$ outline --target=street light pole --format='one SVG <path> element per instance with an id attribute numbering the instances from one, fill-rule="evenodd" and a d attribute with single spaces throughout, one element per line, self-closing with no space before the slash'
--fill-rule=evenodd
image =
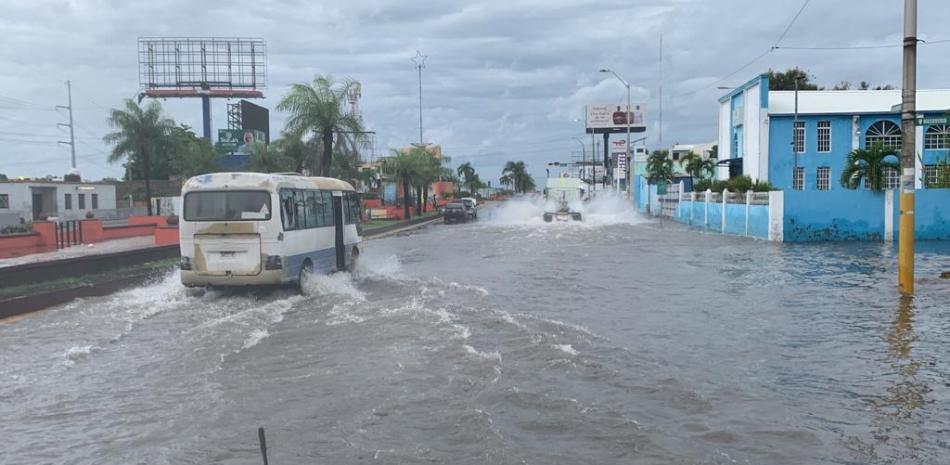
<path id="1" fill-rule="evenodd" d="M 422 93 L 422 70 L 425 66 L 425 61 L 427 57 L 417 50 L 417 55 L 410 60 L 415 64 L 418 71 L 419 104 L 419 142 L 420 146 L 424 146 L 423 137 Z"/>
<path id="2" fill-rule="evenodd" d="M 916 98 L 917 0 L 905 0 L 904 7 L 903 75 L 901 116 L 902 128 L 902 140 L 900 158 L 901 166 L 899 236 L 898 257 L 898 273 L 899 289 L 902 295 L 908 296 L 914 294 L 914 250 L 915 218 L 914 214 L 915 204 L 915 130 Z"/>
<path id="3" fill-rule="evenodd" d="M 614 71 L 609 69 L 601 69 L 600 72 L 604 73 L 608 72 L 613 74 L 626 88 L 627 92 L 627 104 L 625 117 L 626 129 L 626 147 L 624 157 L 628 156 L 630 152 L 631 112 L 631 89 L 630 84 Z M 619 188 L 619 180 L 618 182 L 618 190 Z"/>
<path id="4" fill-rule="evenodd" d="M 586 162 L 586 147 L 582 140 L 578 137 L 571 137 L 580 144 L 582 148 L 581 179 L 583 182 L 583 178 L 584 170 L 585 170 L 584 166 Z"/>

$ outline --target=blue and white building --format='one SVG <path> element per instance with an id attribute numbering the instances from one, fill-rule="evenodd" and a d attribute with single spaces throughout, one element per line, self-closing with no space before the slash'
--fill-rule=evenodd
<path id="1" fill-rule="evenodd" d="M 719 99 L 719 158 L 722 163 L 719 174 L 721 179 L 742 174 L 758 180 L 767 180 L 781 190 L 817 191 L 843 189 L 838 179 L 850 152 L 879 142 L 899 149 L 903 136 L 900 123 L 901 90 L 850 90 L 798 91 L 796 116 L 796 91 L 769 91 L 768 75 L 763 74 L 738 87 Z M 924 188 L 926 178 L 936 179 L 936 160 L 949 154 L 950 124 L 917 126 L 914 135 L 920 156 L 916 158 L 917 188 Z M 924 117 L 944 117 L 950 110 L 950 90 L 919 90 L 917 96 L 917 114 Z M 887 175 L 887 188 L 897 188 L 900 174 L 893 169 Z"/>

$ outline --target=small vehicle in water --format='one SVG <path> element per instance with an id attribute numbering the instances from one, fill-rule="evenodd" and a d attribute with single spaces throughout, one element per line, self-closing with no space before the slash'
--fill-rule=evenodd
<path id="1" fill-rule="evenodd" d="M 582 221 L 582 214 L 579 210 L 583 200 L 586 189 L 581 179 L 563 176 L 561 177 L 548 178 L 545 190 L 545 210 L 543 216 L 544 222 L 561 221 Z"/>
<path id="2" fill-rule="evenodd" d="M 473 220 L 477 218 L 478 211 L 477 204 L 477 199 L 469 197 L 459 199 L 464 206 L 469 218 Z"/>
<path id="3" fill-rule="evenodd" d="M 459 222 L 465 222 L 470 218 L 465 205 L 461 202 L 449 202 L 443 209 L 443 219 L 445 224 L 449 224 Z"/>

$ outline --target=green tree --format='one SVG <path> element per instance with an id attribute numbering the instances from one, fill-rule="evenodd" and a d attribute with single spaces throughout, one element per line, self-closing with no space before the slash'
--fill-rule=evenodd
<path id="1" fill-rule="evenodd" d="M 190 126 L 183 124 L 174 128 L 171 133 L 174 139 L 175 147 L 169 158 L 169 175 L 185 179 L 202 174 L 221 170 L 221 162 L 222 154 L 216 151 L 209 140 L 199 137 Z"/>
<path id="2" fill-rule="evenodd" d="M 459 179 L 459 187 L 461 187 L 468 184 L 468 180 L 476 175 L 475 171 L 470 162 L 466 162 L 457 167 L 456 172 Z"/>
<path id="3" fill-rule="evenodd" d="M 499 179 L 499 184 L 505 188 L 511 190 L 512 187 L 514 182 L 513 179 L 510 174 L 503 174 Z"/>
<path id="4" fill-rule="evenodd" d="M 668 150 L 655 150 L 648 156 L 646 167 L 649 181 L 654 183 L 661 180 L 668 181 L 672 180 L 673 174 L 673 163 L 668 154 Z"/>
<path id="5" fill-rule="evenodd" d="M 293 172 L 295 161 L 285 155 L 280 146 L 274 143 L 268 145 L 257 141 L 251 148 L 251 161 L 247 168 L 248 171 L 267 173 Z"/>
<path id="6" fill-rule="evenodd" d="M 168 156 L 169 152 L 180 145 L 176 137 L 176 127 L 173 120 L 163 115 L 161 105 L 156 101 L 151 101 L 143 108 L 133 100 L 127 99 L 124 109 L 113 109 L 109 111 L 108 124 L 117 131 L 104 135 L 103 142 L 114 146 L 108 158 L 109 163 L 114 163 L 126 156 L 130 167 L 140 164 L 145 182 L 145 192 L 148 214 L 152 216 L 150 180 L 154 177 L 151 168 L 152 161 L 158 161 L 166 169 L 165 175 L 167 179 Z"/>
<path id="7" fill-rule="evenodd" d="M 384 173 L 391 175 L 397 179 L 402 184 L 403 196 L 404 216 L 406 220 L 410 219 L 410 206 L 411 202 L 410 191 L 412 178 L 417 168 L 416 164 L 417 157 L 413 156 L 412 151 L 404 153 L 392 148 L 390 156 L 384 159 L 382 167 Z"/>
<path id="8" fill-rule="evenodd" d="M 795 85 L 797 80 L 799 90 L 819 90 L 819 86 L 811 82 L 813 77 L 803 70 L 797 67 L 782 72 L 778 72 L 771 70 L 768 71 L 769 85 L 769 90 L 777 91 L 784 90 L 795 90 Z"/>
<path id="9" fill-rule="evenodd" d="M 336 84 L 329 76 L 317 75 L 311 83 L 295 83 L 276 107 L 280 111 L 287 111 L 291 114 L 286 123 L 286 132 L 301 135 L 312 133 L 322 146 L 321 156 L 312 171 L 321 176 L 329 176 L 331 169 L 331 164 L 334 152 L 334 138 L 338 138 L 338 143 L 354 145 L 362 136 L 363 126 L 359 118 L 347 110 L 348 94 L 358 88 L 359 82 L 348 79 Z"/>
<path id="10" fill-rule="evenodd" d="M 864 181 L 873 191 L 883 191 L 885 186 L 885 169 L 899 170 L 900 166 L 898 162 L 886 159 L 891 156 L 896 156 L 896 150 L 879 143 L 873 145 L 869 148 L 857 149 L 848 154 L 846 162 L 841 175 L 840 181 L 843 187 L 850 189 L 858 189 Z"/>
<path id="11" fill-rule="evenodd" d="M 505 165 L 502 171 L 502 174 L 510 179 L 516 193 L 526 193 L 530 190 L 534 190 L 536 186 L 532 176 L 528 173 L 526 165 L 523 161 L 508 161 Z"/>

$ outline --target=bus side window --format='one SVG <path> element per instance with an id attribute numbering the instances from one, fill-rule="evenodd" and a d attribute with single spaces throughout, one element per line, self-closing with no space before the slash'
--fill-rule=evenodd
<path id="1" fill-rule="evenodd" d="M 283 229 L 286 231 L 294 230 L 296 225 L 295 218 L 296 220 L 293 191 L 288 189 L 282 189 L 280 192 L 280 202 L 281 214 L 283 222 Z"/>
<path id="2" fill-rule="evenodd" d="M 334 221 L 333 212 L 333 208 L 332 193 L 328 191 L 321 191 L 322 196 L 323 200 L 323 226 L 331 226 L 335 225 Z"/>
<path id="3" fill-rule="evenodd" d="M 296 219 L 296 229 L 303 229 L 307 227 L 305 203 L 305 192 L 300 190 L 294 190 L 294 198 L 296 213 L 295 215 Z"/>
<path id="4" fill-rule="evenodd" d="M 320 195 L 318 191 L 308 190 L 306 193 L 306 209 L 307 217 L 306 228 L 314 228 L 319 227 L 320 218 L 319 205 L 318 203 Z"/>

